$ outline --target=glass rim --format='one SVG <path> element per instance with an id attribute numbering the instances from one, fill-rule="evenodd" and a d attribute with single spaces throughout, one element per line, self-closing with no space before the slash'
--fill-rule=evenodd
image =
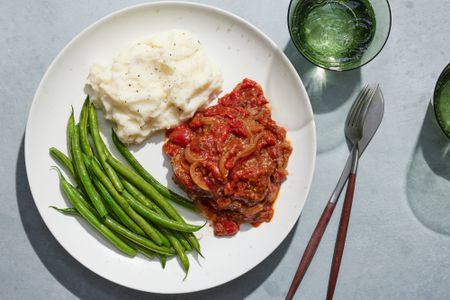
<path id="1" fill-rule="evenodd" d="M 389 25 L 386 37 L 383 43 L 380 48 L 372 57 L 362 64 L 358 66 L 353 67 L 346 69 L 332 69 L 328 67 L 322 66 L 308 58 L 303 52 L 297 44 L 293 36 L 290 23 L 290 12 L 292 4 L 295 0 L 291 0 L 288 7 L 287 18 L 287 22 L 290 38 L 299 53 L 308 61 L 314 65 L 321 68 L 329 71 L 338 72 L 342 72 L 354 70 L 363 67 L 377 57 L 384 48 L 389 38 L 391 32 L 392 26 L 392 10 L 389 1 L 385 0 L 387 4 L 389 15 Z M 301 1 L 303 0 L 298 0 Z"/>
<path id="2" fill-rule="evenodd" d="M 440 73 L 435 85 L 433 93 L 433 99 L 432 104 L 433 102 L 433 108 L 436 119 L 439 126 L 441 130 L 445 135 L 448 138 L 450 138 L 450 132 L 449 132 L 445 129 L 441 123 L 438 113 L 437 104 L 438 100 L 437 93 L 438 85 L 443 76 L 447 73 L 446 72 L 450 70 L 450 63 L 448 63 Z"/>

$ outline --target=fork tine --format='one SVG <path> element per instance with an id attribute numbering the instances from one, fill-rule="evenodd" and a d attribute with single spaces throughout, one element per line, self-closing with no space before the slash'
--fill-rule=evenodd
<path id="1" fill-rule="evenodd" d="M 359 126 L 360 126 L 365 119 L 369 107 L 374 95 L 378 88 L 378 85 L 373 86 L 375 87 L 371 87 L 370 92 L 365 98 L 363 102 L 364 102 L 359 113 L 358 119 L 356 125 Z"/>
<path id="2" fill-rule="evenodd" d="M 351 107 L 347 117 L 346 124 L 349 125 L 353 119 L 356 111 L 356 108 L 359 104 L 361 100 L 365 95 L 367 92 L 369 87 L 367 83 L 359 93 L 357 97 Z"/>
<path id="3" fill-rule="evenodd" d="M 368 95 L 370 91 L 370 87 L 366 92 L 361 98 L 356 108 L 352 119 L 352 124 L 350 125 L 354 126 L 357 119 L 361 112 L 361 110 Z"/>
<path id="4" fill-rule="evenodd" d="M 347 125 L 353 126 L 354 122 L 354 121 L 361 106 L 362 102 L 370 90 L 369 85 L 366 84 L 359 94 L 357 98 L 353 104 L 351 108 L 350 112 L 348 115 L 347 121 Z"/>
<path id="5" fill-rule="evenodd" d="M 366 103 L 369 98 L 368 96 L 371 94 L 371 89 L 369 86 L 369 88 L 362 98 L 360 100 L 358 104 L 358 106 L 354 114 L 352 119 L 351 126 L 356 126 L 359 124 L 359 120 L 362 114 L 362 111 Z"/>

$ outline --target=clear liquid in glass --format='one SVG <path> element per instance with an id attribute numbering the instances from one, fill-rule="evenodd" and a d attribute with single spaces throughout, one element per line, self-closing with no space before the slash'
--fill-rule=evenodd
<path id="1" fill-rule="evenodd" d="M 358 63 L 373 40 L 376 25 L 374 12 L 372 7 L 367 0 L 305 0 L 298 3 L 294 10 L 291 24 L 294 42 L 301 48 L 303 54 L 311 61 L 326 68 L 337 69 L 354 64 Z"/>

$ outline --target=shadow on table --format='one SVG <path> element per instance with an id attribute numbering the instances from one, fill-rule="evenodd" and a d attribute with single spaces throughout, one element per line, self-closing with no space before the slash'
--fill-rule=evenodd
<path id="1" fill-rule="evenodd" d="M 309 95 L 314 114 L 317 129 L 318 147 L 318 153 L 326 152 L 335 148 L 344 142 L 344 124 L 347 113 L 361 86 L 361 78 L 360 69 L 342 72 L 328 71 L 315 66 L 305 59 L 298 51 L 290 40 L 285 47 L 284 52 L 294 66 L 301 78 Z"/>
<path id="2" fill-rule="evenodd" d="M 199 292 L 181 295 L 166 295 L 147 293 L 129 289 L 111 282 L 97 275 L 86 268 L 65 251 L 52 235 L 44 223 L 34 203 L 28 183 L 24 158 L 24 139 L 22 139 L 16 167 L 16 187 L 19 211 L 22 223 L 31 245 L 42 262 L 49 271 L 62 285 L 76 296 L 82 299 L 197 299 L 242 299 L 251 293 L 268 278 L 279 263 L 287 250 L 295 233 L 295 226 L 283 243 L 264 261 L 252 270 L 238 278 L 230 282 L 215 288 Z"/>
<path id="3" fill-rule="evenodd" d="M 423 224 L 430 229 L 441 234 L 450 235 L 450 152 L 450 141 L 444 134 L 437 123 L 432 106 L 430 102 L 425 116 L 417 145 L 410 163 L 407 175 L 407 192 L 409 204 L 413 213 L 418 219 Z"/>

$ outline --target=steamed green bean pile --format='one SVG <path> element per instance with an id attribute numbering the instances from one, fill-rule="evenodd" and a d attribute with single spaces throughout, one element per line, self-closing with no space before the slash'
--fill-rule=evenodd
<path id="1" fill-rule="evenodd" d="M 88 222 L 93 228 L 122 253 L 132 257 L 139 253 L 149 258 L 158 257 L 164 268 L 167 257 L 176 255 L 187 275 L 189 268 L 189 260 L 186 252 L 195 251 L 201 255 L 199 242 L 193 233 L 199 230 L 202 226 L 187 224 L 167 199 L 193 210 L 192 202 L 165 187 L 146 171 L 129 150 L 120 141 L 113 132 L 112 138 L 117 149 L 127 161 L 131 168 L 112 156 L 102 139 L 99 132 L 96 110 L 87 98 L 84 103 L 80 115 L 79 121 L 76 125 L 73 109 L 67 125 L 67 139 L 68 155 L 53 147 L 49 149 L 50 154 L 68 173 L 73 181 L 73 185 L 58 171 L 61 189 L 73 207 L 65 208 L 51 207 L 66 215 L 79 216 Z"/>

